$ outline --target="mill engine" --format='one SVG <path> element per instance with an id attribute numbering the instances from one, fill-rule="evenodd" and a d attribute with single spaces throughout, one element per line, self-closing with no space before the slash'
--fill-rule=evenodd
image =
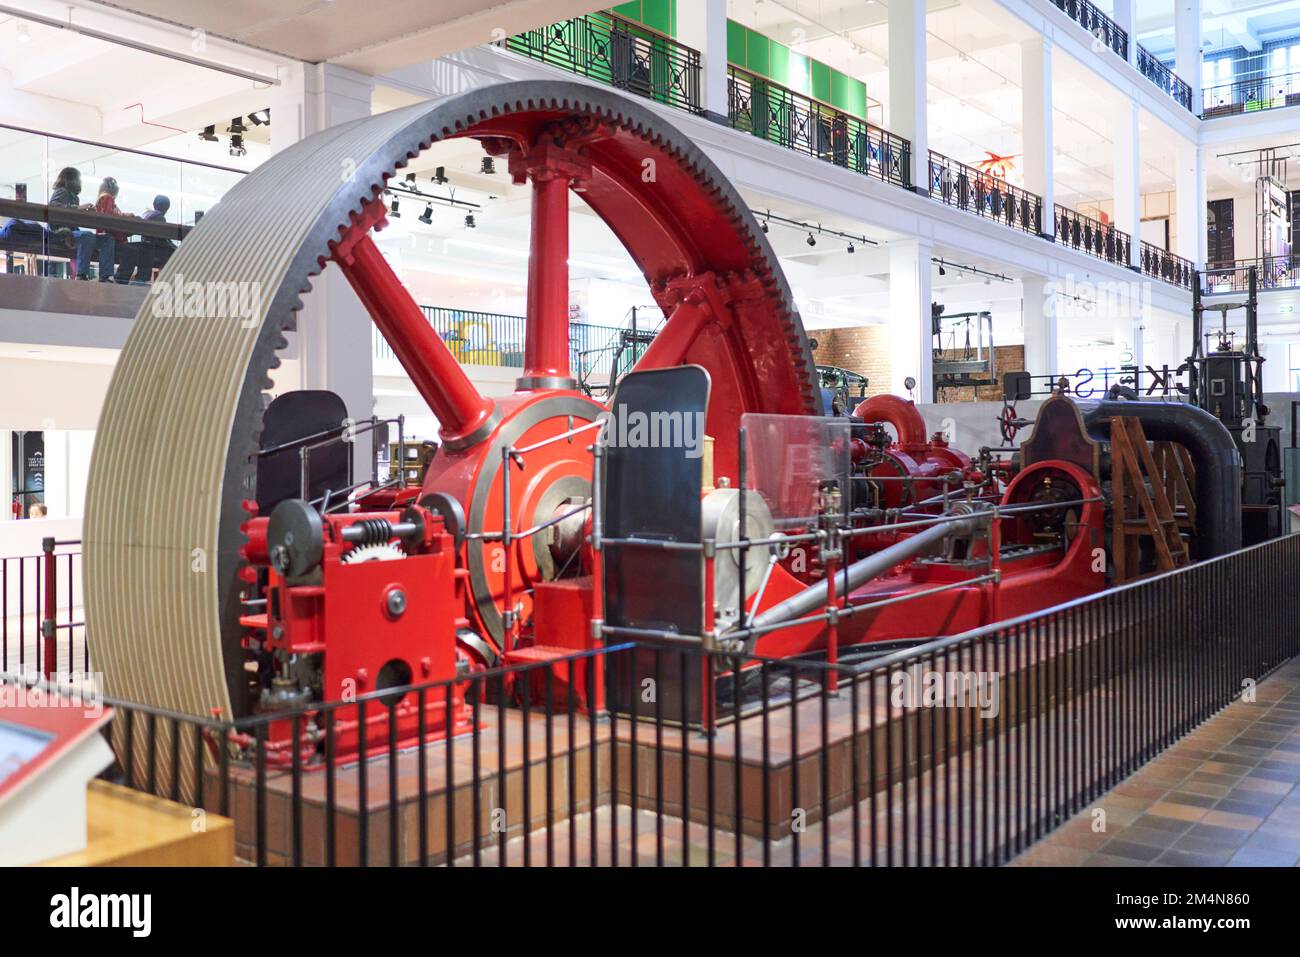
<path id="1" fill-rule="evenodd" d="M 110 694 L 196 714 L 271 715 L 265 748 L 273 762 L 325 758 L 321 721 L 300 717 L 317 702 L 357 702 L 332 714 L 330 758 L 350 761 L 396 739 L 410 745 L 468 727 L 464 678 L 517 663 L 551 667 L 554 699 L 579 709 L 638 708 L 626 678 L 603 674 L 598 656 L 571 656 L 621 641 L 725 650 L 731 665 L 669 683 L 693 721 L 708 721 L 718 683 L 745 670 L 748 656 L 822 656 L 832 661 L 892 642 L 948 635 L 1104 588 L 1094 554 L 1105 538 L 1102 454 L 1079 409 L 1066 399 L 1015 456 L 965 455 L 928 431 L 914 405 L 891 395 L 865 400 L 850 417 L 824 417 L 816 369 L 790 291 L 761 228 L 715 165 L 657 113 L 616 93 L 577 83 L 533 82 L 486 88 L 331 128 L 277 155 L 242 180 L 200 223 L 163 270 L 162 281 L 257 283 L 263 312 L 181 319 L 142 309 L 113 378 L 92 463 L 85 532 L 87 621 Z M 387 225 L 382 188 L 411 159 L 441 139 L 475 139 L 532 193 L 524 364 L 512 395 L 492 399 L 479 392 L 380 253 L 373 236 Z M 356 482 L 347 463 L 362 435 L 321 397 L 289 392 L 270 402 L 271 374 L 321 271 L 343 275 L 441 425 L 441 444 L 418 485 L 396 476 Z M 581 391 L 569 367 L 568 205 L 577 194 L 627 247 L 666 318 L 662 329 L 606 405 Z M 698 442 L 623 442 L 637 413 Z M 519 702 L 540 691 L 502 679 L 499 693 Z"/>

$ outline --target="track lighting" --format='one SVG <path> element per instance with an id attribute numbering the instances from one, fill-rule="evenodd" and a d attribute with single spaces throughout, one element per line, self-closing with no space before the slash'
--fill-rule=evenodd
<path id="1" fill-rule="evenodd" d="M 414 172 L 405 173 L 404 181 L 411 188 L 416 188 L 416 175 Z"/>
<path id="2" fill-rule="evenodd" d="M 816 246 L 816 240 L 812 233 L 809 231 L 806 241 L 809 246 L 812 247 Z"/>
<path id="3" fill-rule="evenodd" d="M 237 133 L 233 133 L 230 138 L 229 155 L 233 157 L 241 157 L 246 155 L 246 150 L 243 144 L 243 136 Z"/>
<path id="4" fill-rule="evenodd" d="M 396 218 L 400 218 L 399 205 L 399 200 L 395 197 L 393 197 L 390 204 L 389 211 L 392 217 Z"/>
<path id="5" fill-rule="evenodd" d="M 465 228 L 472 229 L 476 228 L 475 216 L 471 213 L 466 215 L 464 222 Z"/>
<path id="6" fill-rule="evenodd" d="M 424 212 L 419 217 L 419 221 L 426 224 L 431 224 L 433 212 L 432 205 L 427 203 Z"/>
<path id="7" fill-rule="evenodd" d="M 847 253 L 851 255 L 855 253 L 855 248 L 851 241 L 847 247 Z"/>
<path id="8" fill-rule="evenodd" d="M 494 175 L 496 171 L 495 172 L 494 159 L 490 156 L 484 155 L 481 160 L 480 172 L 485 175 Z"/>
<path id="9" fill-rule="evenodd" d="M 938 271 L 940 276 L 943 277 L 947 275 L 945 267 L 941 264 Z"/>
<path id="10" fill-rule="evenodd" d="M 199 134 L 199 140 L 207 142 L 217 142 L 218 138 L 215 133 L 215 125 L 207 125 Z"/>
<path id="11" fill-rule="evenodd" d="M 270 109 L 268 108 L 248 113 L 248 119 L 256 126 L 269 125 L 270 121 Z"/>
<path id="12" fill-rule="evenodd" d="M 246 130 L 242 121 L 242 117 L 236 117 L 231 120 L 231 122 L 227 132 L 234 134 L 242 135 Z"/>
<path id="13" fill-rule="evenodd" d="M 445 167 L 440 166 L 435 169 L 434 177 L 432 177 L 432 181 L 437 184 L 442 185 L 447 183 L 448 179 L 446 175 Z"/>

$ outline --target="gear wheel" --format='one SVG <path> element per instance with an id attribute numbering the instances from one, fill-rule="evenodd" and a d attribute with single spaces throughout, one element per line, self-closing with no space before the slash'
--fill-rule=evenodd
<path id="1" fill-rule="evenodd" d="M 117 365 L 103 410 L 88 485 L 85 532 L 86 619 L 108 694 L 194 714 L 241 715 L 246 681 L 239 610 L 245 501 L 256 498 L 254 462 L 274 368 L 303 299 L 339 242 L 395 174 L 435 142 L 458 137 L 477 139 L 499 155 L 562 129 L 593 167 L 579 195 L 610 228 L 642 270 L 667 320 L 644 367 L 697 364 L 709 371 L 713 388 L 708 422 L 718 474 L 735 474 L 737 421 L 743 413 L 818 414 L 817 380 L 807 340 L 776 256 L 740 195 L 702 151 L 651 106 L 611 90 L 567 80 L 490 86 L 331 127 L 281 152 L 244 178 L 213 207 L 164 267 L 157 286 L 241 289 L 241 296 L 221 296 L 214 315 L 191 317 L 160 309 L 153 296 L 142 307 Z M 474 596 L 488 630 L 499 617 L 496 582 L 488 574 Z M 577 405 L 578 395 L 534 381 L 535 394 L 555 401 L 560 420 L 585 410 L 558 408 L 561 400 Z M 253 315 L 243 314 L 231 300 L 255 302 Z M 472 533 L 498 520 L 488 510 Z M 188 463 L 184 470 L 159 467 L 174 460 Z"/>
<path id="2" fill-rule="evenodd" d="M 405 554 L 395 543 L 375 543 L 354 547 L 342 556 L 341 560 L 342 564 L 355 564 L 373 561 L 390 561 L 405 558 Z"/>

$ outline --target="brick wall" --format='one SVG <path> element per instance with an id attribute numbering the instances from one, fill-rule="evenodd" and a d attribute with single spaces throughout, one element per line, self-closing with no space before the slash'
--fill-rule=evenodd
<path id="1" fill-rule="evenodd" d="M 869 380 L 867 395 L 873 395 L 890 392 L 890 373 L 891 375 L 889 327 L 885 325 L 871 325 L 859 327 L 813 330 L 808 335 L 818 341 L 818 348 L 813 351 L 814 361 L 820 365 L 836 366 L 866 376 Z"/>
<path id="2" fill-rule="evenodd" d="M 890 392 L 891 356 L 889 327 L 884 324 L 858 327 L 816 330 L 809 331 L 810 338 L 817 340 L 818 346 L 812 353 L 817 364 L 836 366 L 865 375 L 869 378 L 868 396 Z M 967 401 L 1002 401 L 1002 377 L 1005 372 L 1024 369 L 1024 349 L 1022 345 L 1009 345 L 994 348 L 994 368 L 996 384 L 988 386 L 951 388 L 936 396 L 936 401 L 950 402 Z"/>
<path id="3" fill-rule="evenodd" d="M 986 386 L 949 388 L 936 392 L 935 399 L 940 402 L 1001 401 L 1003 396 L 1002 378 L 1007 371 L 1024 370 L 1024 345 L 1009 345 L 994 347 L 994 374 L 995 384 Z M 952 351 L 948 356 L 955 359 L 961 357 Z"/>

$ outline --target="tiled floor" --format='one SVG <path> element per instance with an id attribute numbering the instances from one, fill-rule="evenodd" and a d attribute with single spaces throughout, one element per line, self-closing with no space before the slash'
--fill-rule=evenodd
<path id="1" fill-rule="evenodd" d="M 1300 659 L 1295 659 L 1257 687 L 1254 701 L 1239 700 L 1201 726 L 1016 859 L 1013 866 L 1300 866 Z"/>

